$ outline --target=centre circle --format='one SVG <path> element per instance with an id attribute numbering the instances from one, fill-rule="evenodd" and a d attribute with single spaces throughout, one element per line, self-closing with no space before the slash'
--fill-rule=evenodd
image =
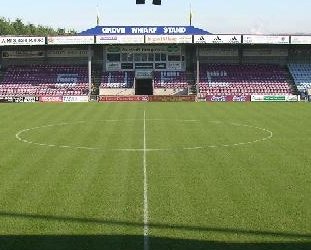
<path id="1" fill-rule="evenodd" d="M 19 141 L 30 144 L 48 147 L 68 148 L 75 149 L 94 150 L 117 151 L 158 151 L 181 150 L 193 150 L 244 145 L 272 139 L 273 133 L 266 129 L 250 125 L 219 121 L 213 121 L 203 122 L 199 120 L 141 119 L 124 119 L 122 120 L 82 121 L 63 123 L 45 125 L 21 130 L 16 133 L 16 137 Z M 144 135 L 146 138 L 146 148 L 143 148 Z M 143 126 L 145 121 L 146 126 L 145 131 Z"/>

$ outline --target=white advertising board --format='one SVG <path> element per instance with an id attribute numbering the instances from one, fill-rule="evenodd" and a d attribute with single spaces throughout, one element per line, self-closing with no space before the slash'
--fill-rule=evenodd
<path id="1" fill-rule="evenodd" d="M 311 36 L 291 36 L 291 44 L 311 44 Z"/>
<path id="2" fill-rule="evenodd" d="M 289 44 L 289 36 L 276 36 L 272 35 L 268 36 L 264 35 L 243 35 L 243 43 L 246 44 Z"/>
<path id="3" fill-rule="evenodd" d="M 57 36 L 53 37 L 48 37 L 48 44 L 57 45 L 65 45 L 70 44 L 68 45 L 75 44 L 94 44 L 94 36 Z"/>
<path id="4" fill-rule="evenodd" d="M 251 101 L 254 102 L 295 102 L 299 101 L 298 96 L 294 95 L 252 95 L 251 97 Z"/>
<path id="5" fill-rule="evenodd" d="M 192 35 L 146 35 L 145 38 L 145 42 L 148 44 L 164 44 L 162 43 L 169 44 L 175 44 L 173 43 L 180 44 L 187 44 L 192 43 Z"/>
<path id="6" fill-rule="evenodd" d="M 21 45 L 45 45 L 45 37 L 11 37 L 8 36 L 4 37 L 0 37 L 0 46 L 4 46 Z"/>
<path id="7" fill-rule="evenodd" d="M 88 102 L 89 100 L 88 96 L 63 96 L 63 102 Z"/>
<path id="8" fill-rule="evenodd" d="M 144 42 L 144 36 L 142 35 L 103 35 L 99 36 L 96 36 L 96 43 L 99 44 L 143 44 Z"/>
<path id="9" fill-rule="evenodd" d="M 194 35 L 194 43 L 214 44 L 240 44 L 242 40 L 242 36 L 240 35 Z"/>

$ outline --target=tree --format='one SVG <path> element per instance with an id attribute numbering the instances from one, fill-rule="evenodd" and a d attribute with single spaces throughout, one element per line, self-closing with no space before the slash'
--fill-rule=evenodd
<path id="1" fill-rule="evenodd" d="M 2 17 L 0 17 L 0 35 L 16 34 L 15 33 L 15 31 L 13 27 L 10 23 L 10 21 Z"/>
<path id="2" fill-rule="evenodd" d="M 76 34 L 76 31 L 72 29 L 67 33 L 65 33 L 65 29 L 61 28 L 54 29 L 51 27 L 40 25 L 35 25 L 30 23 L 26 24 L 19 18 L 12 22 L 10 20 L 3 17 L 0 17 L 0 35 L 16 35 L 41 36 L 64 35 L 69 35 Z"/>
<path id="3" fill-rule="evenodd" d="M 17 18 L 11 25 L 12 25 L 15 31 L 15 33 L 16 35 L 21 34 L 25 34 L 25 27 L 21 19 Z"/>

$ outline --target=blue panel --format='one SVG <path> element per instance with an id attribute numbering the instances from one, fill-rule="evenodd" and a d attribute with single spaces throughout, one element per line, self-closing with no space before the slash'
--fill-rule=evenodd
<path id="1" fill-rule="evenodd" d="M 80 33 L 79 35 L 153 35 L 151 34 L 158 35 L 203 35 L 210 34 L 209 32 L 202 29 L 196 28 L 193 26 L 97 26 Z"/>

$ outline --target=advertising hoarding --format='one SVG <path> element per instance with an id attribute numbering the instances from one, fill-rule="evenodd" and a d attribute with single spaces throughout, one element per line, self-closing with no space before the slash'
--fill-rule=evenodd
<path id="1" fill-rule="evenodd" d="M 94 36 L 56 36 L 52 37 L 48 37 L 47 42 L 50 45 L 63 45 L 82 44 L 94 44 Z"/>
<path id="2" fill-rule="evenodd" d="M 242 42 L 242 36 L 240 35 L 201 35 L 195 35 L 194 38 L 194 43 L 199 44 L 239 44 Z"/>
<path id="3" fill-rule="evenodd" d="M 99 96 L 99 97 L 98 101 L 101 102 L 147 102 L 149 100 L 148 96 Z"/>
<path id="4" fill-rule="evenodd" d="M 311 36 L 291 36 L 291 44 L 311 44 Z"/>
<path id="5" fill-rule="evenodd" d="M 295 102 L 299 101 L 299 100 L 298 96 L 294 95 L 252 95 L 251 97 L 251 101 L 254 102 Z"/>
<path id="6" fill-rule="evenodd" d="M 61 102 L 63 101 L 63 97 L 61 96 L 41 96 L 39 99 L 40 102 Z"/>
<path id="7" fill-rule="evenodd" d="M 247 102 L 251 101 L 251 96 L 247 96 L 233 95 L 207 95 L 205 98 L 206 101 L 211 102 Z"/>
<path id="8" fill-rule="evenodd" d="M 99 44 L 143 44 L 144 42 L 144 36 L 142 35 L 107 35 L 103 36 L 96 36 L 96 43 Z"/>
<path id="9" fill-rule="evenodd" d="M 77 103 L 84 102 L 88 102 L 89 100 L 88 96 L 63 96 L 63 102 L 72 102 Z"/>
<path id="10" fill-rule="evenodd" d="M 289 44 L 289 36 L 285 36 L 263 35 L 243 35 L 243 43 L 246 44 Z"/>
<path id="11" fill-rule="evenodd" d="M 192 43 L 192 36 L 190 35 L 146 35 L 145 38 L 145 43 L 150 44 L 187 44 Z"/>
<path id="12" fill-rule="evenodd" d="M 45 37 L 22 37 L 5 36 L 1 36 L 0 39 L 0 46 L 7 46 L 24 45 L 45 45 Z"/>

